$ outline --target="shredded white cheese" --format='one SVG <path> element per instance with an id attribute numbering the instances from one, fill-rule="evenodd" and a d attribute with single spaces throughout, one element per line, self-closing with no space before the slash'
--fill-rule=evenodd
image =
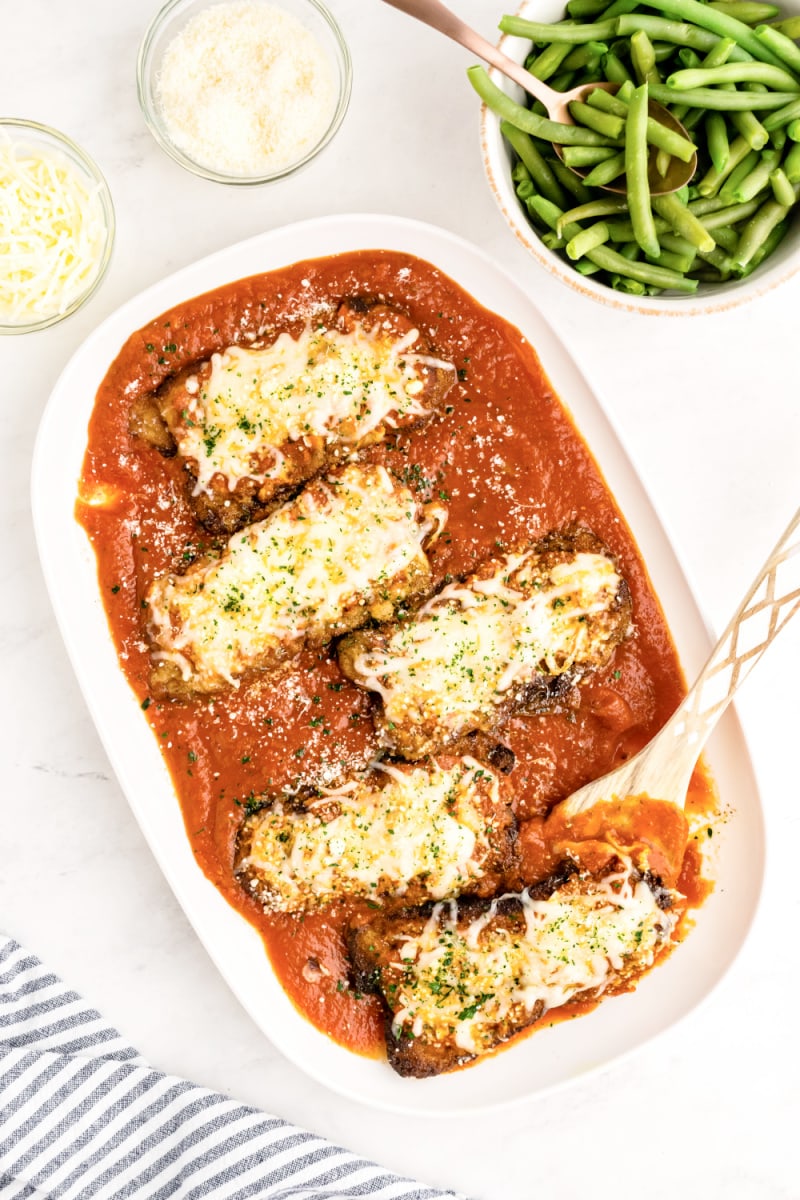
<path id="1" fill-rule="evenodd" d="M 35 144 L 16 144 L 0 133 L 0 323 L 21 326 L 65 313 L 93 282 L 103 261 L 106 233 L 103 209 L 96 185 L 65 155 Z"/>
<path id="2" fill-rule="evenodd" d="M 382 596 L 395 578 L 430 569 L 422 544 L 431 528 L 408 490 L 393 481 L 384 467 L 350 465 L 338 475 L 312 485 L 265 520 L 235 533 L 219 559 L 197 565 L 184 575 L 156 578 L 147 593 L 150 630 L 157 648 L 151 657 L 176 663 L 198 691 L 210 691 L 232 682 L 250 666 L 274 663 L 291 651 L 298 652 L 306 635 L 330 633 L 350 605 L 367 606 Z"/>
<path id="3" fill-rule="evenodd" d="M 436 763 L 399 768 L 385 763 L 377 768 L 389 777 L 382 786 L 369 777 L 312 804 L 308 812 L 286 808 L 280 801 L 258 816 L 248 854 L 238 866 L 249 876 L 248 886 L 270 910 L 297 911 L 346 895 L 403 896 L 412 882 L 424 880 L 426 894 L 434 899 L 459 894 L 483 874 L 482 864 L 490 850 L 487 807 L 496 812 L 500 802 L 498 778 L 474 759 L 465 757 L 447 770 Z M 339 811 L 330 816 L 331 800 Z"/>
<path id="4" fill-rule="evenodd" d="M 326 51 L 301 21 L 282 9 L 254 0 L 211 5 L 193 16 L 165 50 L 156 84 L 156 98 L 168 136 L 174 145 L 199 165 L 222 174 L 245 177 L 267 175 L 298 162 L 317 145 L 330 125 L 336 105 L 337 95 L 332 63 Z"/>

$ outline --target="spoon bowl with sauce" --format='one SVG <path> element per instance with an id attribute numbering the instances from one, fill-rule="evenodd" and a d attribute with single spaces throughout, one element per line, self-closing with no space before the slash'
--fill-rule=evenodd
<path id="1" fill-rule="evenodd" d="M 550 120 L 566 125 L 576 124 L 570 108 L 572 102 L 585 101 L 591 92 L 599 90 L 615 93 L 619 88 L 619 84 L 606 82 L 591 82 L 562 93 L 553 89 L 510 58 L 462 21 L 439 0 L 384 0 L 384 2 L 442 33 L 494 67 L 543 104 Z M 649 174 L 651 195 L 665 195 L 680 189 L 690 181 L 696 168 L 696 153 L 687 163 L 672 156 L 668 168 L 663 177 L 655 168 L 655 154 L 651 153 Z M 650 117 L 689 140 L 689 135 L 680 122 L 661 104 L 649 100 L 648 110 Z M 624 176 L 604 186 L 603 190 L 625 195 L 625 181 Z M 569 167 L 576 175 L 585 176 L 591 168 Z M 554 152 L 563 160 L 562 146 L 553 142 Z"/>

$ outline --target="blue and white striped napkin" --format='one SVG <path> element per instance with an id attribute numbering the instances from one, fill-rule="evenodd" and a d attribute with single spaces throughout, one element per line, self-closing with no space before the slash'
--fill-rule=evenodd
<path id="1" fill-rule="evenodd" d="M 120 1200 L 126 1197 L 187 1200 L 210 1196 L 215 1200 L 441 1200 L 456 1197 L 390 1174 L 379 1167 L 290 1124 L 184 1080 L 155 1071 L 101 1016 L 13 940 L 0 935 L 0 1199 L 8 1200 Z"/>

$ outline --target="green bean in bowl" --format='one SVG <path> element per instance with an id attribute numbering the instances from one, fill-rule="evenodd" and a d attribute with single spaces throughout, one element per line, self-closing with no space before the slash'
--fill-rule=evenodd
<path id="1" fill-rule="evenodd" d="M 503 50 L 551 88 L 563 92 L 594 83 L 602 85 L 569 106 L 574 126 L 547 120 L 543 106 L 508 81 L 475 65 L 468 78 L 484 102 L 483 131 L 484 161 L 496 199 L 513 229 L 535 256 L 564 281 L 593 297 L 645 312 L 715 311 L 757 294 L 800 270 L 800 16 L 756 0 L 570 0 L 562 17 L 555 22 L 527 19 L 531 4 L 518 15 L 502 17 Z M 696 153 L 696 168 L 687 186 L 659 195 L 659 181 L 668 177 L 674 157 L 688 164 Z M 655 100 L 682 125 L 685 135 L 653 119 L 648 105 Z"/>

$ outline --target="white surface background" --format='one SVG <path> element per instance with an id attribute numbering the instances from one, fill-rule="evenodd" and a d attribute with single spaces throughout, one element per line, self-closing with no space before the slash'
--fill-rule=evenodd
<path id="1" fill-rule="evenodd" d="M 750 941 L 727 980 L 698 1013 L 634 1057 L 564 1090 L 491 1117 L 436 1121 L 391 1117 L 340 1098 L 311 1083 L 259 1034 L 214 971 L 158 871 L 111 775 L 60 643 L 37 563 L 29 512 L 28 474 L 37 421 L 60 370 L 86 334 L 123 300 L 179 266 L 264 229 L 325 212 L 390 211 L 436 222 L 482 245 L 527 288 L 568 343 L 620 428 L 683 559 L 711 625 L 720 630 L 798 503 L 800 456 L 800 372 L 797 366 L 800 277 L 745 309 L 692 321 L 624 316 L 573 294 L 540 271 L 508 232 L 483 181 L 477 138 L 477 106 L 465 79 L 466 54 L 374 0 L 329 0 L 353 52 L 355 79 L 350 111 L 333 145 L 306 171 L 270 187 L 234 191 L 186 175 L 156 148 L 138 112 L 134 80 L 136 47 L 154 8 L 145 0 L 0 0 L 0 29 L 6 50 L 0 82 L 0 113 L 53 123 L 86 147 L 106 173 L 116 204 L 119 232 L 110 275 L 88 307 L 59 328 L 0 342 L 0 476 L 4 551 L 0 561 L 3 775 L 0 815 L 0 923 L 94 1002 L 155 1064 L 264 1107 L 409 1175 L 489 1200 L 555 1195 L 597 1200 L 645 1190 L 651 1200 L 674 1197 L 800 1198 L 796 1145 L 800 1098 L 797 846 L 800 833 L 797 763 L 800 624 L 788 630 L 748 684 L 738 706 L 759 777 L 768 818 L 768 873 L 763 902 Z M 501 0 L 459 0 L 458 12 L 489 35 L 504 8 Z"/>

